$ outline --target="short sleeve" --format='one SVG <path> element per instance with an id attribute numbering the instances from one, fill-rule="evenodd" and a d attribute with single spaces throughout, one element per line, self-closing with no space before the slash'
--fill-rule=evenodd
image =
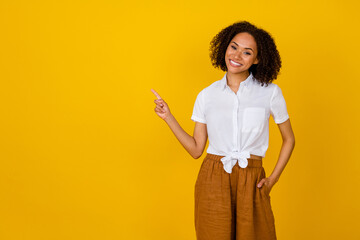
<path id="1" fill-rule="evenodd" d="M 196 121 L 202 123 L 206 123 L 205 114 L 205 101 L 204 90 L 202 90 L 197 96 L 193 109 L 193 114 L 192 112 L 191 120 Z"/>
<path id="2" fill-rule="evenodd" d="M 285 122 L 289 117 L 287 110 L 287 108 L 286 103 L 281 90 L 279 86 L 275 84 L 274 83 L 275 88 L 271 98 L 270 105 L 270 112 L 276 124 L 279 124 Z"/>

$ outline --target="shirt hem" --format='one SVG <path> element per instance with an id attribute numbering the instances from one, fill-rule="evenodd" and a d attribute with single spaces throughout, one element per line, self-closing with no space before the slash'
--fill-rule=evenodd
<path id="1" fill-rule="evenodd" d="M 275 121 L 276 124 L 279 124 L 285 122 L 288 118 L 289 120 L 289 115 L 286 115 L 284 118 L 279 120 Z"/>
<path id="2" fill-rule="evenodd" d="M 191 120 L 206 124 L 206 121 L 200 118 L 193 115 L 191 118 Z"/>

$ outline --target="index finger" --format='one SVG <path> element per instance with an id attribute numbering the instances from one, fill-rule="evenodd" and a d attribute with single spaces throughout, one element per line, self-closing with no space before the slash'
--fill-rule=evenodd
<path id="1" fill-rule="evenodd" d="M 155 90 L 151 89 L 151 91 L 155 94 L 158 99 L 162 99 L 160 96 Z"/>

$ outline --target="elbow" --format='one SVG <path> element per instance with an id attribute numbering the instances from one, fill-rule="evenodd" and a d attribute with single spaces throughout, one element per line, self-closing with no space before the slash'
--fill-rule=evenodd
<path id="1" fill-rule="evenodd" d="M 193 148 L 192 149 L 191 153 L 190 153 L 193 158 L 196 159 L 200 158 L 202 156 L 204 149 L 204 148 L 199 147 L 199 146 L 196 141 L 194 137 L 194 142 L 195 144 Z"/>
<path id="2" fill-rule="evenodd" d="M 197 152 L 194 152 L 190 155 L 195 159 L 199 159 L 202 155 L 203 152 L 195 151 Z"/>
<path id="3" fill-rule="evenodd" d="M 195 159 L 199 159 L 202 155 L 203 154 L 192 154 L 191 156 Z"/>
<path id="4" fill-rule="evenodd" d="M 292 143 L 294 146 L 295 144 L 295 137 L 293 133 L 292 132 L 288 134 L 285 134 L 281 137 L 283 137 L 283 141 L 285 142 Z"/>
<path id="5" fill-rule="evenodd" d="M 293 134 L 291 140 L 293 144 L 293 146 L 295 146 L 295 136 Z"/>
<path id="6" fill-rule="evenodd" d="M 292 136 L 290 137 L 289 137 L 285 139 L 284 140 L 285 143 L 288 143 L 292 145 L 294 149 L 295 143 L 295 138 L 296 137 Z"/>

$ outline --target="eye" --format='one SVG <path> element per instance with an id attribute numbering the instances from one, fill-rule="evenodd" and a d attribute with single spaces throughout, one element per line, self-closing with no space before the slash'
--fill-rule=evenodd
<path id="1" fill-rule="evenodd" d="M 230 46 L 235 50 L 236 50 L 236 47 L 234 46 Z"/>
<path id="2" fill-rule="evenodd" d="M 251 55 L 251 53 L 247 52 L 244 53 L 247 55 Z"/>

